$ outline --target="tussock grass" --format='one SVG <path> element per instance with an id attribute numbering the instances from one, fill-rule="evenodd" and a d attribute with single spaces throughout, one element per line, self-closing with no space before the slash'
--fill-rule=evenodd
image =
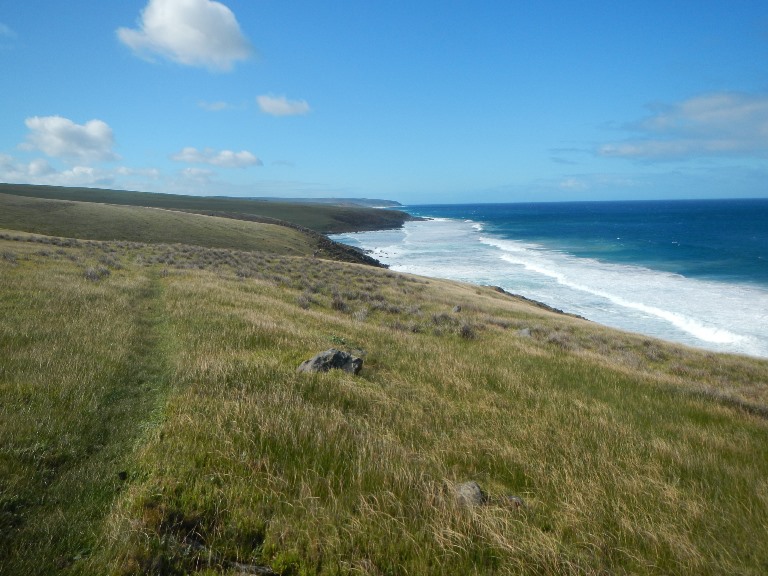
<path id="1" fill-rule="evenodd" d="M 272 254 L 107 242 L 44 247 L 26 237 L 0 241 L 16 258 L 0 259 L 3 317 L 0 405 L 3 443 L 2 505 L 1 573 L 233 574 L 264 565 L 282 574 L 763 574 L 768 564 L 768 436 L 768 362 L 701 352 L 603 328 L 585 321 L 546 311 L 495 290 L 402 275 L 370 267 Z M 296 374 L 298 363 L 331 346 L 365 357 L 362 373 Z M 469 508 L 456 501 L 454 486 L 475 479 L 489 495 L 488 505 Z M 87 267 L 107 266 L 111 273 L 96 283 L 83 277 Z M 77 485 L 63 482 L 67 473 L 79 478 Z"/>

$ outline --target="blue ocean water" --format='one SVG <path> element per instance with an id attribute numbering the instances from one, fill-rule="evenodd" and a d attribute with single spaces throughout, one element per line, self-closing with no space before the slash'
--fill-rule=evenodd
<path id="1" fill-rule="evenodd" d="M 497 286 L 610 326 L 712 350 L 768 357 L 768 199 L 738 200 L 543 203 L 410 206 L 406 211 L 431 220 L 408 223 L 400 230 L 338 235 L 334 239 L 371 251 L 373 256 L 399 271 Z"/>

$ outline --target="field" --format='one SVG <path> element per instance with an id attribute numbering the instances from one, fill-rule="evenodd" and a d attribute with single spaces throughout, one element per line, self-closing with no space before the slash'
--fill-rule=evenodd
<path id="1" fill-rule="evenodd" d="M 331 259 L 358 263 L 371 263 L 371 259 L 357 251 L 343 245 L 331 242 L 323 235 L 292 223 L 249 214 L 231 213 L 224 216 L 213 213 L 202 214 L 159 208 L 46 199 L 0 194 L 0 226 L 28 232 L 71 238 L 101 240 L 119 240 L 150 243 L 184 243 L 204 247 L 268 252 L 273 254 L 318 255 Z"/>
<path id="2" fill-rule="evenodd" d="M 31 198 L 77 202 L 160 208 L 170 210 L 245 215 L 276 219 L 292 223 L 322 233 L 329 233 L 396 228 L 409 218 L 407 214 L 394 210 L 382 210 L 363 206 L 314 204 L 219 197 L 205 197 L 85 188 L 74 188 L 47 186 L 38 186 L 0 183 L 0 194 Z"/>
<path id="3" fill-rule="evenodd" d="M 5 219 L 0 242 L 0 574 L 438 574 L 765 574 L 768 570 L 768 361 L 707 353 L 617 331 L 543 309 L 494 289 L 392 273 L 384 269 L 315 257 L 309 237 L 284 226 L 172 213 L 180 237 L 83 239 L 103 224 L 103 213 L 75 203 L 61 220 L 40 214 L 35 234 L 19 231 Z M 297 374 L 297 365 L 332 346 L 364 358 L 361 373 Z M 109 213 L 111 230 L 129 229 L 169 212 L 126 207 Z M 456 497 L 457 485 L 474 479 L 488 496 L 483 504 L 469 507 Z M 34 216 L 28 203 L 20 204 L 15 221 L 29 223 Z M 43 225 L 72 226 L 65 232 L 41 231 Z"/>

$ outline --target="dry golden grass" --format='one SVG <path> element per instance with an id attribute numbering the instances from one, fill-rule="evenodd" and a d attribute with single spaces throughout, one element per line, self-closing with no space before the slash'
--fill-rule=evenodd
<path id="1" fill-rule="evenodd" d="M 25 366 L 19 340 L 3 340 L 5 357 L 0 407 L 18 409 L 20 398 L 6 395 L 8 381 L 53 378 L 66 387 L 80 386 L 75 411 L 99 388 L 99 360 L 124 333 L 128 348 L 142 325 L 148 345 L 126 357 L 146 366 L 156 387 L 150 408 L 112 415 L 133 431 L 119 466 L 126 479 L 115 486 L 107 472 L 100 481 L 107 496 L 92 507 L 101 512 L 85 552 L 69 551 L 67 571 L 91 574 L 233 574 L 258 565 L 286 574 L 762 574 L 768 566 L 768 420 L 767 363 L 760 360 L 700 352 L 606 329 L 588 322 L 542 310 L 490 289 L 396 274 L 388 271 L 303 258 L 106 244 L 62 248 L 65 254 L 39 255 L 36 243 L 0 241 L 0 250 L 16 255 L 0 262 L 5 291 L 19 301 L 8 315 L 14 334 L 23 327 L 40 350 L 51 344 L 43 339 L 51 313 L 74 323 L 56 358 L 74 358 L 61 372 L 50 371 L 56 360 Z M 296 374 L 297 364 L 330 346 L 350 350 L 366 358 L 362 373 Z M 458 503 L 452 487 L 469 479 L 478 481 L 491 497 L 487 505 L 469 508 Z M 36 536 L 21 530 L 3 544 L 15 555 L 8 569 L 33 565 L 23 552 Z M 107 254 L 123 266 L 98 280 L 87 280 L 84 271 Z M 58 302 L 28 295 L 31 286 L 81 295 Z M 83 382 L 69 374 L 89 358 L 85 350 L 92 347 L 95 376 Z M 100 322 L 96 337 L 82 333 L 91 323 L 77 324 L 78 314 Z M 31 505 L 21 523 L 38 522 L 37 508 Z M 69 426 L 102 418 L 95 410 Z M 146 313 L 137 313 L 129 303 L 142 302 Z M 14 463 L 15 454 L 5 450 L 2 461 Z M 24 425 L 18 418 L 5 433 Z M 48 534 L 64 528 L 48 523 Z M 12 496 L 19 483 L 2 492 Z"/>

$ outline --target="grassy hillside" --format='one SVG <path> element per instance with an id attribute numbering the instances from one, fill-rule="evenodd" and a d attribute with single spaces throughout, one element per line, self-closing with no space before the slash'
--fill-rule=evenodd
<path id="1" fill-rule="evenodd" d="M 180 210 L 235 213 L 260 216 L 282 220 L 324 233 L 334 233 L 350 231 L 375 230 L 400 227 L 409 216 L 403 212 L 348 205 L 342 206 L 261 200 L 220 197 L 206 197 L 83 188 L 77 188 L 12 184 L 0 184 L 0 194 L 11 194 L 24 197 L 161 208 L 172 210 Z"/>
<path id="2" fill-rule="evenodd" d="M 375 262 L 355 250 L 329 240 L 318 233 L 279 221 L 240 214 L 230 214 L 225 217 L 210 213 L 206 215 L 155 208 L 33 198 L 0 193 L 0 228 L 4 228 L 40 234 L 93 240 L 120 240 L 150 243 L 184 243 L 213 248 L 223 248 L 250 251 L 255 250 L 277 254 L 311 255 L 315 253 L 321 257 L 351 262 L 370 263 Z"/>
<path id="3" fill-rule="evenodd" d="M 284 255 L 174 245 L 62 240 L 13 232 L 0 238 L 0 573 L 5 574 L 709 574 L 765 574 L 768 561 L 768 361 L 689 350 L 542 310 L 491 289 L 402 275 L 375 268 Z M 296 374 L 298 363 L 331 346 L 355 352 L 366 360 L 361 373 Z M 468 507 L 456 500 L 456 484 L 475 479 L 490 497 L 485 505 Z"/>

